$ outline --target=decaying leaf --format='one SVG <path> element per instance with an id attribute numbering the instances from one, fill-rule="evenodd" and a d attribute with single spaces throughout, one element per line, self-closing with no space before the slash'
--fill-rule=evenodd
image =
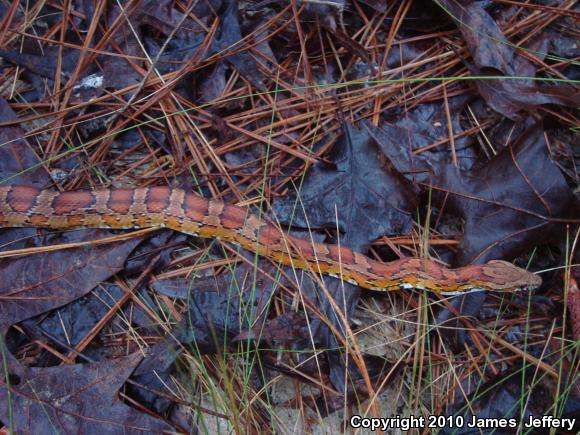
<path id="1" fill-rule="evenodd" d="M 476 81 L 477 86 L 480 94 L 493 109 L 512 119 L 519 119 L 522 110 L 530 112 L 545 104 L 557 104 L 577 108 L 580 104 L 580 93 L 574 87 L 567 85 L 540 85 L 534 79 L 537 67 L 518 53 L 518 48 L 508 41 L 497 24 L 478 2 L 473 1 L 441 0 L 438 4 L 456 21 L 472 56 L 474 65 L 469 67 L 475 76 L 491 76 L 504 75 L 504 79 L 489 79 L 483 78 Z"/>
<path id="2" fill-rule="evenodd" d="M 17 433 L 37 433 L 42 430 L 64 433 L 96 433 L 111 434 L 124 433 L 128 434 L 161 433 L 172 431 L 172 427 L 161 420 L 133 408 L 122 402 L 118 396 L 120 389 L 142 357 L 138 353 L 126 357 L 99 363 L 68 365 L 44 368 L 28 368 L 9 358 L 8 366 L 2 365 L 4 374 L 0 383 L 0 419 Z"/>
<path id="3" fill-rule="evenodd" d="M 431 188 L 435 189 L 448 208 L 464 219 L 464 235 L 457 254 L 457 264 L 466 264 L 473 261 L 484 262 L 493 258 L 513 258 L 530 247 L 543 242 L 549 242 L 552 235 L 562 228 L 560 219 L 572 219 L 578 215 L 578 204 L 560 171 L 550 158 L 542 130 L 536 125 L 526 131 L 510 145 L 484 166 L 469 172 L 462 172 L 450 168 L 443 173 L 435 176 Z"/>
<path id="4" fill-rule="evenodd" d="M 276 202 L 274 209 L 277 219 L 284 223 L 305 228 L 326 228 L 334 231 L 338 227 L 342 234 L 340 242 L 359 252 L 366 252 L 371 241 L 385 234 L 404 234 L 410 229 L 411 215 L 415 206 L 415 194 L 410 184 L 382 157 L 375 143 L 366 131 L 346 124 L 344 135 L 334 148 L 329 164 L 319 164 L 310 168 L 305 180 L 298 192 L 299 200 L 291 198 Z"/>
<path id="5" fill-rule="evenodd" d="M 137 238 L 120 242 L 97 246 L 91 246 L 62 250 L 46 254 L 41 253 L 25 257 L 7 258 L 0 260 L 0 275 L 4 278 L 0 283 L 0 324 L 3 329 L 15 323 L 62 306 L 85 295 L 101 282 L 107 279 L 123 268 L 127 257 L 141 241 Z M 96 234 L 93 230 L 84 233 L 84 240 L 95 240 Z M 70 233 L 61 239 L 61 243 L 68 239 L 79 240 L 79 236 Z"/>

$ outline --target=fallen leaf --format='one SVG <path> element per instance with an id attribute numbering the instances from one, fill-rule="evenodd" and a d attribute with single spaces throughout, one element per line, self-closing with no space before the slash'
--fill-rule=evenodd
<path id="1" fill-rule="evenodd" d="M 40 160 L 35 154 L 25 139 L 25 133 L 18 125 L 16 115 L 4 99 L 0 96 L 0 122 L 10 122 L 11 126 L 6 126 L 0 127 L 0 184 L 6 184 L 10 183 L 17 184 L 30 184 L 38 187 L 42 187 L 50 182 L 50 178 L 44 169 L 41 165 Z"/>
<path id="2" fill-rule="evenodd" d="M 0 327 L 5 328 L 18 322 L 67 304 L 85 295 L 101 282 L 123 269 L 127 257 L 141 241 L 141 237 L 120 242 L 96 246 L 86 246 L 61 250 L 45 254 L 40 253 L 23 257 L 5 258 L 0 261 L 0 275 L 4 278 L 0 283 Z M 97 239 L 99 234 L 111 235 L 105 231 L 88 230 L 83 232 L 64 233 L 59 239 L 59 243 L 75 242 Z"/>
<path id="3" fill-rule="evenodd" d="M 434 189 L 445 204 L 444 214 L 451 212 L 464 219 L 464 236 L 458 247 L 455 263 L 461 265 L 476 262 L 480 263 L 499 258 L 511 259 L 530 248 L 544 242 L 550 242 L 552 235 L 563 228 L 557 220 L 578 216 L 578 203 L 557 166 L 550 159 L 542 129 L 538 124 L 526 131 L 484 166 L 467 172 L 451 168 L 436 175 L 430 187 Z"/>
<path id="4" fill-rule="evenodd" d="M 412 221 L 411 217 L 415 207 L 415 193 L 409 182 L 401 175 L 382 156 L 375 143 L 366 130 L 346 124 L 345 134 L 333 148 L 329 164 L 321 163 L 310 168 L 298 193 L 300 199 L 288 198 L 274 202 L 274 213 L 280 222 L 304 228 L 323 228 L 334 230 L 338 227 L 342 234 L 340 238 L 340 243 L 364 254 L 372 241 L 385 234 L 403 234 L 409 232 Z"/>
<path id="5" fill-rule="evenodd" d="M 500 374 L 484 383 L 475 381 L 475 391 L 466 398 L 460 400 L 453 404 L 446 416 L 463 416 L 464 425 L 448 425 L 439 433 L 446 434 L 472 434 L 481 433 L 477 427 L 468 427 L 474 417 L 480 420 L 487 419 L 514 418 L 517 424 L 529 421 L 530 415 L 538 418 L 549 413 L 554 405 L 554 396 L 557 392 L 555 383 L 552 379 L 541 374 L 534 368 L 523 369 L 519 367 Z M 557 417 L 564 418 L 574 418 L 580 408 L 578 400 L 568 399 L 570 409 L 563 410 Z M 577 433 L 580 428 L 580 421 L 576 418 L 575 430 L 568 433 Z M 459 397 L 464 397 L 466 387 L 462 386 L 458 392 Z M 516 428 L 511 428 L 510 433 L 514 432 Z M 546 433 L 543 429 L 540 433 Z M 565 388 L 564 384 L 561 388 Z"/>
<path id="6" fill-rule="evenodd" d="M 7 366 L 2 364 L 4 374 L 0 383 L 0 420 L 17 433 L 39 433 L 39 431 L 66 433 L 135 434 L 173 432 L 173 428 L 165 422 L 127 405 L 120 400 L 118 396 L 120 389 L 141 359 L 141 355 L 134 354 L 124 358 L 89 364 L 66 365 L 46 368 L 32 368 L 21 365 L 10 357 Z"/>
<path id="7" fill-rule="evenodd" d="M 533 111 L 542 105 L 553 104 L 575 107 L 580 106 L 580 92 L 571 86 L 565 85 L 541 85 L 533 79 L 536 74 L 536 65 L 521 56 L 515 46 L 505 37 L 497 24 L 479 3 L 474 1 L 442 0 L 437 2 L 457 23 L 473 59 L 473 65 L 466 61 L 474 76 L 491 76 L 504 75 L 504 79 L 489 79 L 483 78 L 475 81 L 481 95 L 494 110 L 512 119 L 520 119 L 522 110 Z"/>

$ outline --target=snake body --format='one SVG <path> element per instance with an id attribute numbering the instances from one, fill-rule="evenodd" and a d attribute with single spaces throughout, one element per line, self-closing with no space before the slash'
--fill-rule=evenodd
<path id="1" fill-rule="evenodd" d="M 289 235 L 243 208 L 174 188 L 158 187 L 61 192 L 22 185 L 0 185 L 0 227 L 36 227 L 56 229 L 91 228 L 129 229 L 134 228 L 165 227 L 184 233 L 205 238 L 217 238 L 238 244 L 247 249 L 286 265 L 331 275 L 367 289 L 385 291 L 413 288 L 445 294 L 457 294 L 480 290 L 505 291 L 532 289 L 541 285 L 541 279 L 534 274 L 501 260 L 494 260 L 482 265 L 471 265 L 451 270 L 427 259 L 409 258 L 383 263 L 339 245 L 318 243 Z"/>

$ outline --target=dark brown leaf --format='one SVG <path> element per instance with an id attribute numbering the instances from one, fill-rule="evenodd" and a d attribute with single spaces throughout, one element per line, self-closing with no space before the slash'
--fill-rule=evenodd
<path id="1" fill-rule="evenodd" d="M 567 85 L 540 86 L 537 81 L 531 80 L 536 74 L 536 66 L 519 54 L 513 44 L 509 42 L 493 19 L 477 1 L 441 0 L 438 4 L 450 15 L 455 19 L 471 53 L 474 65 L 468 64 L 473 74 L 479 76 L 492 76 L 505 75 L 505 79 L 481 79 L 476 81 L 479 92 L 489 105 L 495 110 L 512 119 L 519 119 L 522 110 L 531 111 L 544 104 L 555 104 L 573 107 L 578 107 L 580 103 L 580 93 L 578 89 Z"/>
<path id="2" fill-rule="evenodd" d="M 341 238 L 341 243 L 363 253 L 367 251 L 371 241 L 385 234 L 401 234 L 409 231 L 411 223 L 411 215 L 415 207 L 415 194 L 409 182 L 402 176 L 381 155 L 376 145 L 366 130 L 346 124 L 345 134 L 332 150 L 331 164 L 317 164 L 310 169 L 299 193 L 300 201 L 293 199 L 284 199 L 275 203 L 274 210 L 278 219 L 283 223 L 308 228 L 327 228 L 335 231 L 338 217 L 339 230 L 345 234 Z"/>
<path id="3" fill-rule="evenodd" d="M 446 142 L 449 138 L 448 124 L 443 103 L 422 104 L 401 116 L 400 112 L 394 114 L 378 127 L 365 120 L 362 125 L 376 142 L 384 154 L 399 172 L 403 174 L 414 183 L 422 182 L 430 178 L 431 174 L 439 172 L 442 168 L 453 164 L 451 146 Z M 449 108 L 451 115 L 451 127 L 456 138 L 454 143 L 458 166 L 462 169 L 468 170 L 479 161 L 479 156 L 472 147 L 473 141 L 472 136 L 462 135 L 464 130 L 460 122 L 461 114 L 469 99 L 464 97 L 449 98 Z M 442 143 L 439 147 L 432 148 L 435 143 Z M 421 151 L 419 155 L 415 153 Z"/>
<path id="4" fill-rule="evenodd" d="M 224 0 L 225 8 L 220 18 L 220 27 L 211 51 L 220 52 L 224 51 L 227 61 L 233 65 L 245 79 L 251 83 L 260 91 L 265 91 L 264 79 L 255 60 L 247 50 L 233 54 L 229 54 L 238 50 L 244 46 L 240 44 L 242 36 L 238 15 L 238 0 Z"/>
<path id="5" fill-rule="evenodd" d="M 49 79 L 54 80 L 57 69 L 59 54 L 58 49 L 50 48 L 44 54 L 36 53 L 24 53 L 0 50 L 0 56 L 10 62 L 25 68 L 31 73 Z M 73 72 L 79 60 L 79 50 L 69 49 L 65 49 L 62 57 L 61 74 L 67 75 Z"/>
<path id="6" fill-rule="evenodd" d="M 514 65 L 516 54 L 515 49 L 507 40 L 494 20 L 485 10 L 480 3 L 470 0 L 465 1 L 453 0 L 442 0 L 437 3 L 456 21 L 471 54 L 476 67 L 480 70 L 488 68 L 500 71 L 506 75 L 515 75 L 517 71 Z"/>
<path id="7" fill-rule="evenodd" d="M 549 242 L 552 233 L 563 227 L 553 220 L 561 218 L 573 218 L 578 216 L 578 204 L 559 169 L 550 159 L 541 127 L 535 124 L 483 167 L 468 172 L 460 171 L 450 168 L 443 173 L 436 175 L 432 187 L 443 196 L 447 196 L 445 212 L 450 209 L 464 219 L 464 236 L 459 246 L 456 263 L 461 265 L 473 262 L 482 262 L 498 258 L 510 259 L 529 248 L 543 242 Z"/>
<path id="8" fill-rule="evenodd" d="M 165 398 L 149 391 L 163 391 L 172 396 L 172 385 L 171 375 L 174 361 L 186 345 L 194 349 L 196 354 L 209 354 L 236 347 L 240 343 L 235 340 L 243 330 L 261 330 L 272 295 L 278 286 L 276 282 L 261 275 L 259 271 L 255 275 L 254 267 L 240 262 L 233 271 L 227 270 L 217 276 L 197 279 L 172 278 L 153 281 L 152 286 L 159 293 L 187 300 L 189 309 L 185 318 L 171 334 L 172 338 L 155 346 L 138 367 L 132 378 L 141 385 L 131 385 L 130 390 L 135 397 L 158 412 L 165 412 L 171 403 Z M 259 265 L 271 270 L 265 261 Z"/>
<path id="9" fill-rule="evenodd" d="M 28 335 L 33 335 L 37 338 L 44 339 L 48 337 L 52 340 L 74 347 L 84 339 L 91 330 L 103 317 L 125 294 L 122 288 L 113 284 L 102 284 L 96 286 L 89 294 L 62 307 L 23 322 L 19 325 L 26 329 Z M 62 350 L 67 351 L 68 347 Z"/>
<path id="10" fill-rule="evenodd" d="M 196 348 L 203 353 L 212 353 L 219 349 L 227 348 L 231 344 L 231 340 L 244 329 L 253 327 L 255 323 L 261 323 L 263 318 L 267 313 L 267 307 L 277 284 L 271 280 L 255 274 L 253 267 L 244 263 L 236 266 L 233 273 L 223 273 L 215 277 L 196 279 L 172 278 L 154 281 L 152 285 L 155 290 L 161 293 L 186 299 L 189 306 L 189 313 L 180 328 L 187 334 L 183 341 L 189 343 L 195 343 Z"/>
<path id="11" fill-rule="evenodd" d="M 453 405 L 448 415 L 464 416 L 464 425 L 450 426 L 438 433 L 447 434 L 472 434 L 481 433 L 480 428 L 467 426 L 473 421 L 474 416 L 483 423 L 485 419 L 513 418 L 517 423 L 529 421 L 530 417 L 540 418 L 544 415 L 549 414 L 554 405 L 554 401 L 557 394 L 556 384 L 553 379 L 539 374 L 536 368 L 517 368 L 501 374 L 482 384 L 476 383 L 476 391 L 467 398 L 467 404 L 462 400 Z M 578 400 L 570 398 L 567 409 L 558 414 L 558 418 L 574 418 L 573 428 L 568 432 L 569 427 L 564 431 L 558 433 L 577 433 L 580 428 L 580 422 L 576 416 L 580 408 Z M 465 386 L 461 386 L 458 393 L 461 398 L 465 395 Z M 502 433 L 515 433 L 515 427 L 508 431 Z M 545 428 L 535 433 L 546 433 Z M 522 402 L 525 398 L 525 407 L 522 407 Z M 559 388 L 566 389 L 565 384 Z"/>
<path id="12" fill-rule="evenodd" d="M 127 257 L 140 242 L 141 237 L 125 241 L 96 246 L 88 246 L 61 250 L 47 254 L 37 254 L 24 257 L 7 258 L 0 260 L 0 274 L 3 278 L 0 284 L 0 325 L 4 328 L 23 320 L 65 305 L 85 295 L 99 283 L 109 278 L 123 268 Z M 99 233 L 111 235 L 105 231 L 97 232 L 92 230 L 81 233 L 64 233 L 59 243 L 96 239 Z"/>
<path id="13" fill-rule="evenodd" d="M 15 121 L 14 125 L 2 127 L 0 127 L 0 184 L 14 183 L 31 184 L 39 187 L 43 187 L 50 182 L 50 178 L 41 165 L 40 161 L 24 138 L 25 134 Z M 0 96 L 0 122 L 11 122 L 16 120 L 16 115 L 4 99 Z"/>
<path id="14" fill-rule="evenodd" d="M 511 119 L 520 119 L 522 110 L 531 112 L 537 109 L 537 107 L 546 104 L 554 104 L 571 107 L 576 107 L 580 106 L 580 91 L 572 86 L 564 85 L 548 85 L 540 86 L 537 82 L 533 82 L 516 78 L 506 78 L 504 79 L 487 79 L 477 80 L 477 86 L 481 95 L 492 108 Z"/>
<path id="15" fill-rule="evenodd" d="M 385 0 L 361 0 L 361 2 L 369 6 L 378 12 L 384 13 L 387 9 L 387 1 Z"/>
<path id="16" fill-rule="evenodd" d="M 163 421 L 128 406 L 119 399 L 118 392 L 141 359 L 141 354 L 134 354 L 124 358 L 91 364 L 66 365 L 47 368 L 28 368 L 9 358 L 8 367 L 4 366 L 2 371 L 11 382 L 8 386 L 4 375 L 0 384 L 0 418 L 7 426 L 10 424 L 9 413 L 11 409 L 14 433 L 78 433 L 125 434 L 162 433 L 172 431 L 172 427 Z"/>

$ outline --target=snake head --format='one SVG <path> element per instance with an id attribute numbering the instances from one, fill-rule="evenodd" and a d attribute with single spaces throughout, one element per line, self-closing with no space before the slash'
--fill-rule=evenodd
<path id="1" fill-rule="evenodd" d="M 509 262 L 501 260 L 493 260 L 481 266 L 481 286 L 487 290 L 508 292 L 522 290 L 531 290 L 539 287 L 542 283 L 542 279 L 537 275 L 524 269 L 518 267 Z"/>

